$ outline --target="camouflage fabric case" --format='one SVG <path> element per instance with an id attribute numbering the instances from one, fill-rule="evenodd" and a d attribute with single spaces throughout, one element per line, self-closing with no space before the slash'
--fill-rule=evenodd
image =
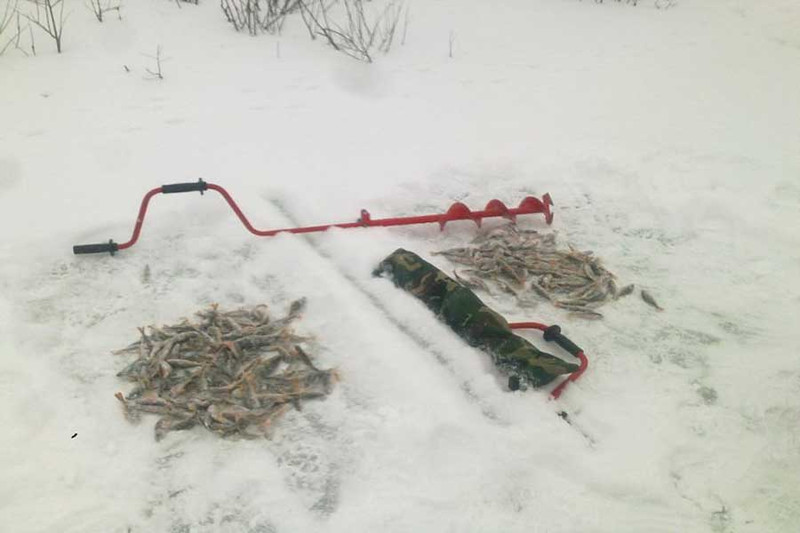
<path id="1" fill-rule="evenodd" d="M 503 317 L 487 306 L 472 292 L 414 253 L 403 249 L 398 249 L 382 261 L 372 274 L 389 276 L 397 286 L 409 292 L 424 302 L 431 311 L 447 324 L 471 346 L 482 349 L 491 355 L 496 366 L 505 374 L 518 377 L 531 386 L 538 387 L 549 383 L 558 376 L 576 371 L 579 365 L 564 361 L 550 354 L 540 351 L 528 341 L 514 334 Z"/>

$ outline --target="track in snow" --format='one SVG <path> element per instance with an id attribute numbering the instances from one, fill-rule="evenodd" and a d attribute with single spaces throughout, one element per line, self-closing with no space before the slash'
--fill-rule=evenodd
<path id="1" fill-rule="evenodd" d="M 488 399 L 480 395 L 457 370 L 452 363 L 451 359 L 442 350 L 438 349 L 427 339 L 396 318 L 383 302 L 357 279 L 342 269 L 333 257 L 314 243 L 309 237 L 305 241 L 315 254 L 332 266 L 339 278 L 343 279 L 350 286 L 366 298 L 369 302 L 389 323 L 415 343 L 419 347 L 433 356 L 435 360 L 460 382 L 459 386 L 470 402 L 476 404 L 480 408 L 482 415 L 493 422 L 503 425 L 510 425 L 509 421 L 504 419 L 499 413 L 499 409 Z M 290 226 L 299 227 L 303 225 L 289 210 L 283 203 L 273 197 L 266 200 L 286 219 Z M 587 431 L 576 424 L 566 411 L 562 410 L 557 413 L 566 423 L 575 428 L 592 447 L 596 444 L 596 440 Z"/>

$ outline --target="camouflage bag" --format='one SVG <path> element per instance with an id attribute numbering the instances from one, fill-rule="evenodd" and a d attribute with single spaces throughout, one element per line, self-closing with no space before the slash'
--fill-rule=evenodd
<path id="1" fill-rule="evenodd" d="M 414 253 L 403 249 L 398 249 L 380 263 L 372 274 L 389 276 L 397 286 L 411 293 L 426 304 L 429 309 L 448 325 L 471 346 L 479 348 L 489 353 L 498 369 L 511 376 L 523 380 L 533 387 L 545 385 L 560 375 L 575 372 L 580 365 L 567 362 L 539 350 L 528 341 L 514 334 L 505 319 L 487 306 L 472 292 Z"/>

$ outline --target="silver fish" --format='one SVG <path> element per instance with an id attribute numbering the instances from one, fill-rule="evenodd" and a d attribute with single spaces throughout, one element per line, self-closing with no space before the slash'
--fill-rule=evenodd
<path id="1" fill-rule="evenodd" d="M 168 432 L 190 428 L 199 424 L 224 437 L 243 438 L 264 436 L 274 420 L 289 404 L 300 410 L 302 401 L 322 397 L 330 393 L 339 375 L 333 370 L 323 370 L 314 365 L 309 354 L 299 345 L 308 339 L 292 333 L 291 325 L 302 310 L 305 300 L 301 299 L 291 303 L 287 317 L 271 321 L 266 305 L 223 312 L 215 305 L 198 313 L 200 323 L 193 323 L 185 319 L 174 325 L 149 328 L 149 334 L 141 329 L 141 339 L 121 352 L 128 353 L 138 349 L 139 357 L 118 374 L 137 385 L 127 397 L 119 393 L 115 396 L 122 403 L 126 417 L 135 422 L 143 412 L 162 415 L 155 427 L 156 440 L 163 438 Z M 278 355 L 266 356 L 276 351 Z"/>
<path id="2" fill-rule="evenodd" d="M 663 308 L 658 304 L 650 293 L 644 290 L 641 290 L 641 297 L 645 302 L 659 311 L 663 311 Z"/>
<path id="3" fill-rule="evenodd" d="M 615 296 L 615 299 L 619 299 L 626 296 L 630 295 L 634 290 L 635 288 L 634 284 L 629 284 L 618 291 Z"/>

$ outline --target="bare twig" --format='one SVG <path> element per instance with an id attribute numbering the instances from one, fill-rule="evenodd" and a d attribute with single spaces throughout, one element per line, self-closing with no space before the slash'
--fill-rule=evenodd
<path id="1" fill-rule="evenodd" d="M 301 17 L 307 29 L 312 40 L 316 40 L 317 36 L 316 29 L 318 26 L 317 18 L 319 9 L 325 9 L 324 3 L 320 0 L 309 0 L 311 1 L 300 0 L 299 4 Z"/>
<path id="2" fill-rule="evenodd" d="M 34 56 L 36 56 L 35 38 L 34 37 L 33 30 L 30 24 L 28 24 L 28 28 L 30 37 L 30 41 L 31 51 Z M 18 13 L 17 20 L 17 24 L 19 30 L 20 24 L 20 18 Z M 19 36 L 17 40 L 18 42 L 19 40 Z"/>
<path id="3" fill-rule="evenodd" d="M 258 27 L 257 21 L 260 8 L 258 0 L 221 0 L 221 7 L 227 19 L 234 27 L 236 31 L 246 30 L 252 35 L 256 35 Z"/>
<path id="4" fill-rule="evenodd" d="M 7 48 L 13 44 L 18 48 L 20 33 L 19 16 L 17 9 L 18 0 L 10 0 L 6 3 L 1 15 L 0 16 L 0 55 L 3 55 Z M 5 37 L 2 36 L 11 25 L 15 18 L 17 19 L 16 32 L 8 38 L 8 40 L 4 42 Z"/>
<path id="5" fill-rule="evenodd" d="M 315 39 L 320 35 L 334 49 L 362 61 L 372 62 L 375 49 L 384 53 L 388 52 L 393 43 L 399 21 L 403 11 L 401 0 L 391 0 L 383 11 L 370 15 L 364 4 L 366 0 L 220 0 L 220 6 L 228 22 L 232 24 L 235 30 L 255 35 L 262 32 L 280 35 L 288 15 L 299 12 L 311 38 Z M 333 7 L 338 15 L 336 22 L 330 15 Z M 408 15 L 407 10 L 403 34 L 407 34 Z"/>
<path id="6" fill-rule="evenodd" d="M 317 35 L 324 36 L 328 42 L 334 49 L 339 50 L 338 46 L 329 33 L 322 30 L 328 26 L 327 11 L 330 5 L 325 5 L 324 0 L 301 0 L 301 14 L 312 39 L 316 39 Z"/>
<path id="7" fill-rule="evenodd" d="M 1 16 L 0 14 L 0 34 L 1 36 L 10 24 L 16 13 L 17 5 L 17 1 L 8 1 L 5 5 L 3 11 Z"/>
<path id="8" fill-rule="evenodd" d="M 391 48 L 402 8 L 402 5 L 389 4 L 380 20 L 381 26 L 379 32 L 380 41 L 378 47 L 379 50 L 384 53 L 388 53 Z M 407 23 L 407 18 L 405 20 Z"/>
<path id="9" fill-rule="evenodd" d="M 62 39 L 65 20 L 64 15 L 64 0 L 30 0 L 36 7 L 35 18 L 27 14 L 22 15 L 30 22 L 38 27 L 48 35 L 55 41 L 58 54 L 62 53 Z"/>
<path id="10" fill-rule="evenodd" d="M 246 31 L 252 35 L 256 35 L 260 30 L 273 34 L 280 34 L 286 19 L 288 15 L 301 9 L 301 0 L 220 0 L 220 6 L 226 18 L 234 27 L 235 31 Z"/>
<path id="11" fill-rule="evenodd" d="M 261 28 L 269 33 L 276 33 L 280 34 L 286 19 L 287 15 L 295 12 L 300 9 L 300 0 L 266 0 L 265 5 L 265 14 L 260 22 Z"/>
<path id="12" fill-rule="evenodd" d="M 121 14 L 121 0 L 116 0 L 116 4 L 113 0 L 89 0 L 87 6 L 93 13 L 99 22 L 103 23 L 103 18 L 105 13 L 113 11 L 116 11 L 120 21 L 122 19 Z"/>
<path id="13" fill-rule="evenodd" d="M 343 20 L 340 24 L 329 19 L 329 7 L 324 4 L 324 0 L 302 0 L 301 5 L 303 19 L 312 38 L 316 35 L 322 36 L 332 48 L 361 61 L 373 62 L 373 48 L 385 53 L 391 48 L 403 5 L 393 1 L 379 14 L 373 18 L 369 17 L 365 11 L 363 0 L 341 0 L 340 5 L 343 10 Z"/>
<path id="14" fill-rule="evenodd" d="M 455 34 L 451 29 L 449 36 L 449 58 L 453 58 L 453 51 L 455 39 Z"/>
<path id="15" fill-rule="evenodd" d="M 156 51 L 156 56 L 147 56 L 154 60 L 156 67 L 154 71 L 149 68 L 145 69 L 147 73 L 151 76 L 151 79 L 163 80 L 162 63 L 164 60 L 161 55 L 162 50 L 161 45 L 158 45 Z"/>

